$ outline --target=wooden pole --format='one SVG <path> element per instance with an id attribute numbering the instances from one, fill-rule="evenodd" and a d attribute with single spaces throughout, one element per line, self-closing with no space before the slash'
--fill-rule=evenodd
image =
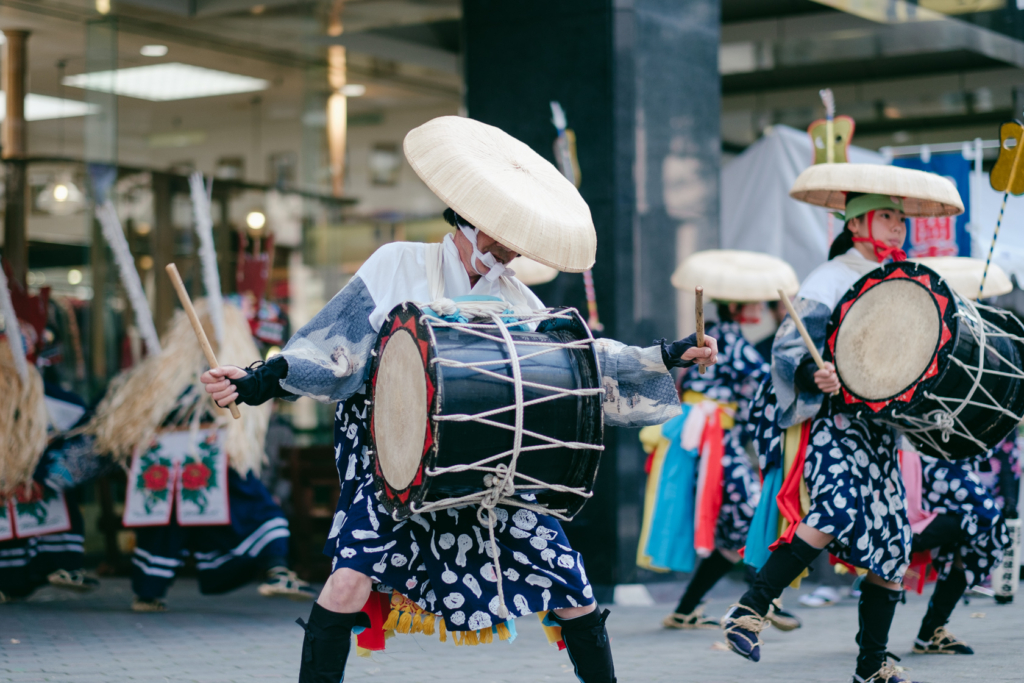
<path id="1" fill-rule="evenodd" d="M 3 158 L 6 162 L 6 208 L 4 220 L 4 240 L 3 255 L 10 265 L 13 279 L 25 288 L 28 268 L 28 249 L 26 229 L 29 202 L 28 197 L 27 169 L 25 159 L 27 152 L 27 128 L 24 113 L 24 102 L 26 93 L 27 43 L 29 31 L 8 29 L 4 31 L 5 39 L 2 68 L 2 87 L 6 94 L 5 117 L 0 128 L 0 140 Z"/>
<path id="2" fill-rule="evenodd" d="M 213 350 L 193 306 L 180 275 L 174 263 L 170 263 L 165 268 L 177 293 L 179 299 L 188 317 L 210 367 L 215 369 L 219 365 Z M 234 419 L 240 419 L 241 415 L 236 404 L 233 400 L 228 407 Z"/>
<path id="3" fill-rule="evenodd" d="M 702 348 L 705 346 L 703 300 L 703 288 L 698 285 L 695 289 L 696 334 L 697 346 Z M 698 364 L 699 374 L 705 374 L 706 370 L 706 366 L 702 364 Z"/>

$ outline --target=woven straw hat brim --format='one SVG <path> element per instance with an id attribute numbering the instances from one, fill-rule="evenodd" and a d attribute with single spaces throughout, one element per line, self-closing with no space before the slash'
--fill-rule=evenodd
<path id="1" fill-rule="evenodd" d="M 550 163 L 525 144 L 497 128 L 468 118 L 447 116 L 434 119 L 410 131 L 404 141 L 405 154 L 414 171 L 443 202 L 466 220 L 502 244 L 525 256 L 562 271 L 581 272 L 593 266 L 596 254 L 596 233 L 589 208 L 575 187 Z"/>
<path id="2" fill-rule="evenodd" d="M 797 178 L 790 191 L 790 196 L 804 202 L 841 211 L 846 207 L 846 192 L 869 193 L 895 196 L 904 198 L 904 213 L 908 216 L 950 216 L 962 214 L 964 209 L 960 195 L 951 181 L 937 174 L 893 166 L 868 164 L 835 163 L 831 164 L 817 164 L 806 169 Z"/>
<path id="3" fill-rule="evenodd" d="M 512 261 L 508 266 L 515 272 L 515 276 L 519 281 L 528 286 L 532 286 L 544 284 L 550 282 L 557 276 L 559 272 L 556 268 L 546 265 L 524 256 L 520 256 Z"/>
<path id="4" fill-rule="evenodd" d="M 968 299 L 977 299 L 986 263 L 979 259 L 967 257 L 922 257 L 910 259 L 937 272 L 957 294 Z M 990 263 L 983 294 L 985 298 L 1007 294 L 1013 290 L 1013 284 L 1003 269 L 994 263 Z"/>
<path id="5" fill-rule="evenodd" d="M 671 282 L 677 289 L 693 291 L 696 286 L 703 287 L 705 298 L 718 301 L 741 302 L 775 301 L 779 299 L 778 290 L 782 290 L 789 296 L 795 295 L 799 289 L 799 281 L 795 272 L 789 264 L 779 258 L 763 253 L 738 250 L 709 250 L 694 253 L 679 265 L 672 277 Z"/>

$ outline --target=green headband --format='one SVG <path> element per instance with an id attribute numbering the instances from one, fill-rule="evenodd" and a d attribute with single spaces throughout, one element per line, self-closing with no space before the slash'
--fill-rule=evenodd
<path id="1" fill-rule="evenodd" d="M 903 199 L 886 195 L 876 194 L 864 194 L 848 201 L 845 214 L 837 212 L 832 212 L 835 217 L 845 222 L 864 215 L 871 211 L 883 209 L 891 209 L 903 212 Z"/>

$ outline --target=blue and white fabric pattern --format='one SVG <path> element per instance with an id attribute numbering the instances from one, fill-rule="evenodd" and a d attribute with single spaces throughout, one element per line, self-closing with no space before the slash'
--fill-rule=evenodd
<path id="1" fill-rule="evenodd" d="M 325 554 L 332 557 L 334 568 L 348 567 L 372 577 L 384 590 L 393 588 L 431 612 L 444 615 L 449 629 L 474 630 L 489 625 L 497 613 L 496 579 L 474 508 L 456 508 L 395 523 L 377 502 L 368 450 L 367 408 L 364 387 L 371 348 L 382 323 L 393 307 L 406 300 L 429 305 L 433 299 L 428 281 L 427 244 L 393 243 L 378 249 L 334 299 L 290 340 L 282 352 L 289 368 L 281 387 L 295 394 L 336 403 L 335 453 L 342 489 Z M 513 615 L 592 602 L 593 596 L 579 554 L 572 550 L 558 521 L 523 510 L 496 508 L 500 523 L 496 529 L 507 605 Z M 635 426 L 663 423 L 680 412 L 671 376 L 663 364 L 660 347 L 639 348 L 601 339 L 595 345 L 603 381 L 606 425 Z M 539 311 L 544 305 L 518 280 L 504 276 L 492 282 L 483 277 L 472 286 L 450 234 L 440 248 L 444 298 L 491 296 L 508 300 L 503 288 L 513 287 L 528 307 Z"/>
<path id="2" fill-rule="evenodd" d="M 939 573 L 940 580 L 948 576 L 958 555 L 962 561 L 969 588 L 985 580 L 1002 559 L 1003 551 L 1010 543 L 1008 531 L 999 507 L 974 471 L 961 462 L 951 462 L 921 454 L 920 458 L 922 467 L 922 508 L 928 511 L 958 517 L 967 543 L 944 546 L 933 553 L 933 562 Z"/>

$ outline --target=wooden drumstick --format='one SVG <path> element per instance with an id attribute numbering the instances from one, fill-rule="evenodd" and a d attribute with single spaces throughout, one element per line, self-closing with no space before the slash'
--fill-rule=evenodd
<path id="1" fill-rule="evenodd" d="M 219 366 L 218 362 L 205 332 L 192 304 L 179 272 L 173 262 L 166 266 L 166 270 L 176 291 L 178 297 L 189 319 L 209 365 L 211 369 Z M 236 404 L 233 400 L 228 407 L 234 419 L 240 419 L 241 415 Z"/>
<path id="2" fill-rule="evenodd" d="M 697 347 L 705 347 L 703 300 L 703 288 L 698 285 L 695 289 L 696 334 Z M 706 366 L 702 364 L 698 364 L 699 374 L 705 374 L 706 370 Z"/>
<path id="3" fill-rule="evenodd" d="M 780 299 L 783 303 L 789 315 L 794 322 L 806 346 L 814 361 L 819 369 L 824 369 L 824 362 L 819 352 L 788 297 L 781 289 L 778 292 Z M 838 391 L 832 393 L 833 396 L 838 394 Z"/>

